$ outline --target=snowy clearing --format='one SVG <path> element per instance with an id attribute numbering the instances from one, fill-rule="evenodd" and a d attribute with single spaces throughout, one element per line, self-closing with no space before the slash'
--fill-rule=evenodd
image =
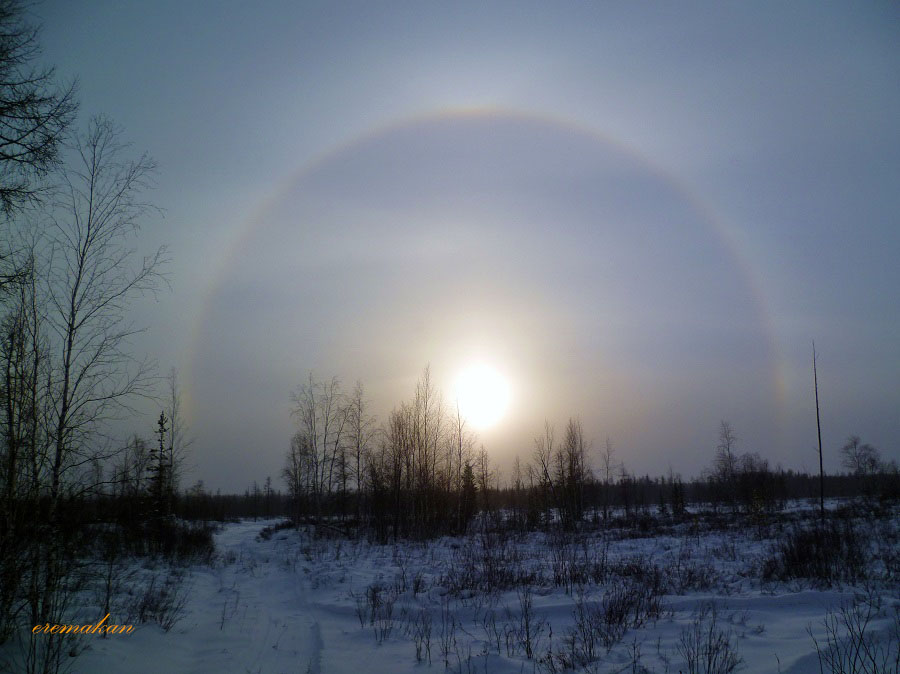
<path id="1" fill-rule="evenodd" d="M 867 634 L 876 639 L 894 626 L 900 600 L 895 583 L 869 583 L 820 589 L 807 582 L 761 582 L 759 571 L 774 542 L 742 528 L 700 532 L 688 527 L 640 538 L 597 532 L 567 539 L 539 533 L 498 536 L 494 533 L 420 543 L 377 545 L 362 541 L 315 539 L 293 529 L 277 529 L 267 540 L 258 536 L 268 521 L 228 523 L 216 536 L 218 554 L 213 566 L 191 566 L 184 575 L 184 589 L 189 589 L 182 619 L 168 632 L 153 624 L 138 624 L 132 634 L 92 640 L 78 658 L 70 660 L 73 672 L 302 673 L 455 671 L 500 673 L 576 671 L 605 672 L 688 672 L 691 642 L 716 634 L 740 664 L 735 671 L 810 674 L 821 671 L 813 637 L 825 645 L 827 612 L 857 603 L 870 613 Z"/>

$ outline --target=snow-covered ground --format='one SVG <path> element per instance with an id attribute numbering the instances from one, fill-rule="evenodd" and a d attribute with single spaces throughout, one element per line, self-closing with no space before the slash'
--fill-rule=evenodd
<path id="1" fill-rule="evenodd" d="M 213 566 L 192 566 L 185 580 L 188 597 L 183 618 L 167 633 L 155 624 L 138 625 L 131 634 L 103 639 L 92 639 L 88 648 L 75 660 L 73 672 L 155 673 L 166 672 L 201 673 L 226 672 L 320 672 L 321 639 L 309 588 L 309 580 L 296 563 L 296 547 L 281 539 L 260 542 L 255 539 L 265 523 L 247 521 L 227 525 L 216 535 L 217 559 Z"/>
<path id="2" fill-rule="evenodd" d="M 751 530 L 738 528 L 701 532 L 685 527 L 641 538 L 594 533 L 574 542 L 534 533 L 500 538 L 490 535 L 442 539 L 424 544 L 380 545 L 342 540 L 314 540 L 292 529 L 277 530 L 267 541 L 257 536 L 268 521 L 229 523 L 215 536 L 219 555 L 212 566 L 192 566 L 185 572 L 183 590 L 189 590 L 183 616 L 168 633 L 155 624 L 137 624 L 132 634 L 99 638 L 79 636 L 89 647 L 70 662 L 73 672 L 159 673 L 378 673 L 440 671 L 516 673 L 560 671 L 568 650 L 586 645 L 573 637 L 577 610 L 593 616 L 628 587 L 657 583 L 665 592 L 632 611 L 642 624 L 593 647 L 598 660 L 575 671 L 608 672 L 687 672 L 685 646 L 694 624 L 707 630 L 714 605 L 717 627 L 743 660 L 742 672 L 819 673 L 819 663 L 810 631 L 824 644 L 826 614 L 864 592 L 862 586 L 819 589 L 805 582 L 761 582 L 759 568 L 773 543 Z M 895 584 L 882 582 L 868 588 L 869 602 L 879 605 L 868 632 L 885 631 L 900 600 Z M 507 590 L 484 592 L 478 588 L 485 572 Z M 566 578 L 567 568 L 594 574 L 594 580 Z"/>

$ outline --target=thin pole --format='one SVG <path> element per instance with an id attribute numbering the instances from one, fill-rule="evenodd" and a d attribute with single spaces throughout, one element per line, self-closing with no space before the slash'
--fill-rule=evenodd
<path id="1" fill-rule="evenodd" d="M 823 522 L 825 517 L 824 502 L 824 482 L 823 459 L 821 431 L 817 379 L 816 356 L 814 341 L 812 342 L 813 350 L 814 385 L 815 391 L 816 413 L 820 470 L 820 516 Z"/>

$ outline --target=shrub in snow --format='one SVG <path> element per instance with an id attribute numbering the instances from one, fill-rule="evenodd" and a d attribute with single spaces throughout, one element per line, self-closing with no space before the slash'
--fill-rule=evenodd
<path id="1" fill-rule="evenodd" d="M 677 647 L 678 652 L 685 661 L 685 674 L 730 674 L 738 670 L 744 660 L 738 653 L 737 639 L 730 630 L 719 629 L 717 622 L 717 610 L 715 604 L 711 602 L 701 604 L 692 624 L 682 631 Z"/>
<path id="2" fill-rule="evenodd" d="M 797 525 L 789 529 L 781 540 L 777 543 L 774 555 L 764 562 L 762 570 L 763 580 L 807 579 L 827 584 L 839 582 L 853 582 L 867 577 L 867 557 L 870 541 L 864 530 L 850 518 L 830 520 L 810 526 Z"/>
<path id="3" fill-rule="evenodd" d="M 821 672 L 832 674 L 898 674 L 900 670 L 900 606 L 894 606 L 887 629 L 881 632 L 874 628 L 874 622 L 883 616 L 879 597 L 874 594 L 842 607 L 837 611 L 829 611 L 824 619 L 825 637 L 822 643 L 809 631 L 815 645 Z"/>

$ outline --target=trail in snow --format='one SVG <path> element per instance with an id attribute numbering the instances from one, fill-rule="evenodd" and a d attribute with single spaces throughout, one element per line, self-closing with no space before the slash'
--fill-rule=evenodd
<path id="1" fill-rule="evenodd" d="M 212 567 L 194 567 L 189 571 L 186 582 L 191 586 L 184 618 L 167 634 L 155 625 L 137 625 L 130 636 L 95 642 L 74 663 L 74 672 L 127 672 L 136 674 L 166 672 L 193 674 L 223 672 L 272 674 L 306 672 L 320 674 L 322 639 L 319 626 L 311 615 L 303 574 L 297 570 L 296 544 L 289 549 L 284 535 L 265 541 L 257 540 L 257 535 L 267 522 L 247 522 L 226 525 L 215 537 L 220 560 Z"/>

